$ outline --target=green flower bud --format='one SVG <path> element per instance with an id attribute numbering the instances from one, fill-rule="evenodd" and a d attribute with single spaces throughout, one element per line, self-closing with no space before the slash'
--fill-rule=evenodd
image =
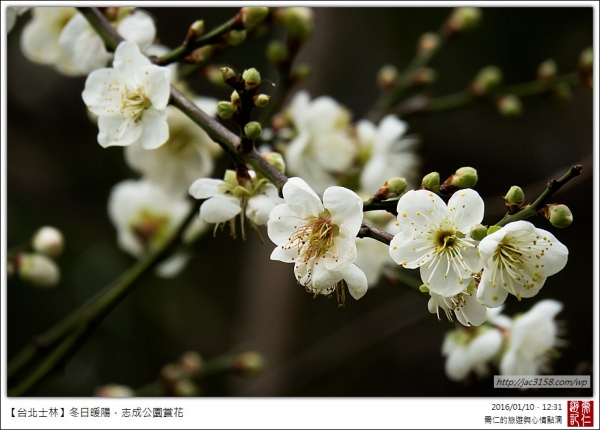
<path id="1" fill-rule="evenodd" d="M 305 80 L 309 77 L 311 72 L 311 68 L 309 64 L 304 63 L 296 66 L 294 68 L 292 72 L 292 79 L 297 83 L 301 82 Z"/>
<path id="2" fill-rule="evenodd" d="M 230 30 L 225 36 L 228 46 L 237 46 L 244 42 L 246 40 L 247 34 L 245 30 Z"/>
<path id="3" fill-rule="evenodd" d="M 270 152 L 268 153 L 262 154 L 262 157 L 273 166 L 282 173 L 285 173 L 285 162 L 282 155 L 279 153 L 274 152 Z"/>
<path id="4" fill-rule="evenodd" d="M 482 225 L 483 224 L 476 224 L 471 228 L 470 233 L 470 237 L 475 240 L 480 241 L 487 236 L 488 229 L 487 227 Z"/>
<path id="5" fill-rule="evenodd" d="M 234 107 L 240 107 L 241 105 L 241 100 L 239 94 L 235 89 L 231 94 L 230 99 L 231 102 Z"/>
<path id="6" fill-rule="evenodd" d="M 263 356 L 255 352 L 250 351 L 241 354 L 235 358 L 233 366 L 233 370 L 243 376 L 253 376 L 259 373 L 264 369 L 265 363 Z"/>
<path id="7" fill-rule="evenodd" d="M 557 71 L 557 67 L 556 63 L 553 59 L 549 59 L 539 64 L 537 72 L 537 79 L 543 82 L 546 82 L 552 79 L 556 76 Z"/>
<path id="8" fill-rule="evenodd" d="M 473 188 L 476 184 L 478 180 L 478 177 L 476 169 L 469 167 L 462 167 L 456 171 L 454 175 L 450 179 L 450 184 L 460 189 L 469 188 Z"/>
<path id="9" fill-rule="evenodd" d="M 547 217 L 553 226 L 559 228 L 564 228 L 569 226 L 573 221 L 573 217 L 572 213 L 569 208 L 565 205 L 561 204 L 552 204 L 548 206 Z"/>
<path id="10" fill-rule="evenodd" d="M 53 260 L 42 254 L 34 253 L 21 254 L 18 258 L 18 273 L 22 280 L 35 286 L 40 287 L 52 287 L 58 284 L 60 280 L 60 270 L 56 263 Z"/>
<path id="11" fill-rule="evenodd" d="M 189 55 L 183 59 L 183 62 L 190 64 L 196 64 L 205 62 L 210 59 L 214 52 L 214 46 L 208 45 L 199 48 L 195 50 Z"/>
<path id="12" fill-rule="evenodd" d="M 473 95 L 478 96 L 482 96 L 488 93 L 492 89 L 500 85 L 503 77 L 501 69 L 495 66 L 487 66 L 480 70 L 477 75 L 474 79 L 471 84 L 470 89 Z"/>
<path id="13" fill-rule="evenodd" d="M 559 82 L 552 86 L 552 93 L 555 99 L 560 102 L 566 102 L 571 100 L 573 95 L 570 85 L 565 82 Z"/>
<path id="14" fill-rule="evenodd" d="M 252 121 L 254 122 L 248 122 L 244 127 L 244 131 L 246 135 L 249 139 L 254 140 L 260 137 L 262 130 L 261 126 L 258 122 Z"/>
<path id="15" fill-rule="evenodd" d="M 255 88 L 261 83 L 261 78 L 259 72 L 255 68 L 251 68 L 244 71 L 242 75 L 242 79 L 244 80 L 245 85 L 245 89 L 248 90 Z"/>
<path id="16" fill-rule="evenodd" d="M 382 91 L 389 91 L 394 87 L 399 75 L 398 69 L 393 65 L 388 65 L 383 66 L 379 71 L 377 75 L 377 83 L 379 87 Z"/>
<path id="17" fill-rule="evenodd" d="M 290 7 L 278 10 L 281 11 L 275 16 L 287 27 L 290 38 L 298 39 L 303 42 L 307 40 L 313 32 L 314 24 L 314 14 L 312 9 L 304 7 Z"/>
<path id="18" fill-rule="evenodd" d="M 234 83 L 238 80 L 234 70 L 228 67 L 224 67 L 220 69 L 221 75 L 223 82 L 228 83 Z"/>
<path id="19" fill-rule="evenodd" d="M 196 383 L 191 380 L 187 378 L 185 378 L 175 382 L 172 390 L 174 395 L 178 397 L 193 397 L 198 396 L 200 392 L 199 388 Z"/>
<path id="20" fill-rule="evenodd" d="M 287 60 L 289 55 L 288 49 L 282 42 L 274 40 L 268 44 L 267 49 L 266 56 L 269 61 L 277 65 Z"/>
<path id="21" fill-rule="evenodd" d="M 184 42 L 186 45 L 193 42 L 198 38 L 203 35 L 205 31 L 205 27 L 204 22 L 203 20 L 197 20 L 189 27 L 188 32 L 188 33 Z"/>
<path id="22" fill-rule="evenodd" d="M 447 28 L 451 34 L 458 33 L 462 33 L 470 30 L 476 27 L 479 23 L 481 19 L 481 11 L 479 8 L 467 7 L 461 7 L 453 10 L 453 11 L 447 22 Z"/>
<path id="23" fill-rule="evenodd" d="M 387 180 L 383 186 L 373 195 L 373 200 L 384 200 L 392 198 L 397 197 L 404 193 L 408 184 L 405 178 L 400 177 L 396 177 Z"/>
<path id="24" fill-rule="evenodd" d="M 521 101 L 517 96 L 510 94 L 499 97 L 497 103 L 497 107 L 499 112 L 504 116 L 518 116 L 522 114 L 523 107 Z"/>
<path id="25" fill-rule="evenodd" d="M 418 54 L 422 56 L 423 55 L 428 55 L 437 50 L 440 43 L 440 38 L 438 34 L 429 32 L 421 35 L 418 41 L 417 48 Z"/>
<path id="26" fill-rule="evenodd" d="M 32 248 L 36 251 L 49 257 L 54 258 L 58 257 L 62 252 L 64 248 L 64 239 L 62 233 L 56 228 L 49 226 L 45 226 L 37 230 L 32 237 Z"/>
<path id="27" fill-rule="evenodd" d="M 412 84 L 415 86 L 420 86 L 427 85 L 431 84 L 435 82 L 437 78 L 437 73 L 434 69 L 427 67 L 420 67 L 413 72 Z"/>
<path id="28" fill-rule="evenodd" d="M 107 384 L 109 385 L 100 386 L 94 390 L 94 396 L 99 397 L 124 398 L 136 396 L 134 390 L 127 386 L 115 384 Z"/>
<path id="29" fill-rule="evenodd" d="M 504 197 L 505 202 L 507 207 L 514 207 L 517 209 L 521 208 L 524 203 L 525 198 L 523 190 L 517 186 L 512 186 Z"/>
<path id="30" fill-rule="evenodd" d="M 440 176 L 438 172 L 432 172 L 423 177 L 422 181 L 421 186 L 422 189 L 426 189 L 435 192 L 439 191 L 440 183 Z"/>
<path id="31" fill-rule="evenodd" d="M 262 108 L 266 107 L 269 101 L 271 96 L 263 94 L 258 94 L 253 97 L 253 102 L 256 107 Z"/>
<path id="32" fill-rule="evenodd" d="M 217 112 L 219 116 L 223 119 L 230 119 L 236 111 L 232 103 L 224 101 L 222 101 L 217 104 Z"/>
<path id="33" fill-rule="evenodd" d="M 240 11 L 241 16 L 241 20 L 243 24 L 245 29 L 250 29 L 254 27 L 258 24 L 262 22 L 267 17 L 269 10 L 267 7 L 243 7 Z"/>
<path id="34" fill-rule="evenodd" d="M 193 376 L 197 374 L 202 369 L 204 365 L 204 361 L 200 354 L 195 351 L 188 351 L 181 356 L 178 361 L 178 366 L 182 372 L 189 376 Z"/>

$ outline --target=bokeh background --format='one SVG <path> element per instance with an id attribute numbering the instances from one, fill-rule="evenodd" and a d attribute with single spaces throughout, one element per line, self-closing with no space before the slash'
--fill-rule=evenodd
<path id="1" fill-rule="evenodd" d="M 588 396 L 592 391 L 541 390 L 534 393 L 493 389 L 493 378 L 456 383 L 446 378 L 440 344 L 453 325 L 428 313 L 426 298 L 385 279 L 359 301 L 349 300 L 343 309 L 324 297 L 315 300 L 296 285 L 290 265 L 268 260 L 273 246 L 250 235 L 246 241 L 234 240 L 225 231 L 214 238 L 209 234 L 200 241 L 186 270 L 172 281 L 150 276 L 107 317 L 60 375 L 48 379 L 29 394 L 33 396 L 91 396 L 97 386 L 115 382 L 137 388 L 155 380 L 162 366 L 195 349 L 207 360 L 239 347 L 263 353 L 267 364 L 263 373 L 252 379 L 230 376 L 212 378 L 202 389 L 203 396 L 311 397 Z M 7 359 L 13 356 L 36 335 L 44 331 L 127 269 L 135 261 L 116 246 L 116 232 L 107 215 L 107 200 L 112 186 L 125 179 L 138 177 L 125 165 L 122 148 L 101 148 L 96 141 L 97 128 L 88 119 L 81 95 L 86 78 L 70 78 L 27 60 L 20 51 L 19 40 L 28 12 L 6 38 L 6 128 L 2 135 L 6 151 L 6 207 L 8 247 L 27 241 L 38 226 L 53 225 L 64 231 L 67 247 L 59 262 L 63 277 L 57 288 L 40 290 L 12 278 L 6 284 Z M 511 185 L 521 185 L 532 200 L 543 190 L 547 180 L 565 172 L 571 164 L 583 163 L 584 173 L 555 197 L 557 202 L 567 204 L 575 215 L 572 227 L 558 231 L 542 218 L 534 220 L 537 226 L 552 231 L 571 251 L 566 269 L 551 278 L 538 296 L 520 303 L 510 296 L 504 312 L 509 315 L 525 311 L 540 299 L 555 298 L 566 305 L 557 318 L 566 321 L 568 346 L 554 365 L 554 374 L 593 374 L 594 334 L 593 309 L 597 296 L 594 290 L 593 221 L 593 95 L 590 89 L 577 86 L 569 103 L 559 103 L 546 96 L 526 97 L 522 117 L 504 118 L 489 104 L 406 118 L 410 133 L 421 135 L 422 174 L 437 170 L 445 178 L 464 165 L 479 169 L 478 189 L 490 211 L 486 224 L 501 219 L 502 197 Z M 383 64 L 394 64 L 401 70 L 412 60 L 419 35 L 437 30 L 452 9 L 433 7 L 315 8 L 315 32 L 299 54 L 297 63 L 310 63 L 313 74 L 302 86 L 314 97 L 327 94 L 351 110 L 354 122 L 361 118 L 379 98 L 374 76 Z M 484 7 L 481 26 L 446 46 L 430 64 L 439 74 L 431 93 L 442 95 L 462 90 L 482 66 L 495 65 L 503 70 L 506 84 L 532 81 L 540 62 L 553 57 L 560 73 L 574 72 L 580 52 L 593 44 L 593 11 L 591 7 Z M 158 40 L 167 46 L 178 46 L 192 21 L 203 18 L 209 30 L 235 15 L 237 8 L 146 8 L 156 19 Z M 264 58 L 266 43 L 271 38 L 284 39 L 284 29 L 275 26 L 259 39 L 250 40 L 215 57 L 215 65 L 226 64 L 238 70 L 257 66 L 263 78 L 277 83 L 277 74 Z M 229 92 L 196 75 L 189 81 L 198 94 L 228 100 Z"/>

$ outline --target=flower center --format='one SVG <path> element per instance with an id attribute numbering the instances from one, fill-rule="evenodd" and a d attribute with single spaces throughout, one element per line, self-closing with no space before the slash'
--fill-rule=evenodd
<path id="1" fill-rule="evenodd" d="M 138 214 L 138 218 L 131 223 L 131 229 L 134 235 L 140 243 L 145 251 L 149 251 L 154 249 L 159 246 L 166 237 L 168 228 L 170 224 L 170 220 L 169 216 L 152 213 L 144 209 Z"/>
<path id="2" fill-rule="evenodd" d="M 134 89 L 129 89 L 125 84 L 125 90 L 122 94 L 121 101 L 121 113 L 133 120 L 134 122 L 138 122 L 142 118 L 144 111 L 152 106 L 152 103 L 143 91 L 142 87 L 138 87 Z"/>
<path id="3" fill-rule="evenodd" d="M 298 254 L 301 262 L 308 263 L 312 260 L 316 261 L 321 258 L 323 258 L 330 249 L 334 249 L 335 256 L 335 238 L 339 233 L 339 227 L 332 223 L 329 212 L 327 210 L 317 217 L 309 217 L 305 219 L 306 223 L 295 230 L 290 237 L 286 249 L 298 248 Z"/>

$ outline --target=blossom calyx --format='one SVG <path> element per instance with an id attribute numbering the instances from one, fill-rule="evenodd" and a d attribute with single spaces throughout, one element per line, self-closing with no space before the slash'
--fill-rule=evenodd
<path id="1" fill-rule="evenodd" d="M 60 230 L 50 226 L 45 226 L 38 229 L 32 238 L 32 247 L 35 251 L 52 258 L 58 257 L 62 252 L 64 248 L 64 239 Z"/>

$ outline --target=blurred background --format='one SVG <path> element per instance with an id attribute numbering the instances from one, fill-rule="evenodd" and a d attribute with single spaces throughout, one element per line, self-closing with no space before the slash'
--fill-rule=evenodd
<path id="1" fill-rule="evenodd" d="M 493 389 L 493 378 L 456 383 L 446 378 L 441 348 L 443 337 L 454 325 L 427 312 L 427 298 L 384 279 L 359 301 L 349 300 L 343 309 L 324 297 L 314 299 L 295 283 L 290 265 L 268 260 L 273 246 L 250 234 L 246 241 L 232 239 L 226 230 L 215 238 L 209 233 L 194 247 L 194 256 L 185 271 L 171 281 L 149 275 L 102 323 L 60 375 L 53 376 L 28 394 L 34 396 L 92 396 L 95 388 L 112 382 L 138 388 L 155 380 L 162 366 L 192 349 L 208 360 L 237 348 L 256 351 L 266 357 L 265 371 L 250 380 L 234 375 L 210 378 L 200 392 L 206 396 L 316 397 L 587 396 L 591 391 L 541 390 L 534 393 Z M 101 148 L 96 141 L 97 127 L 89 121 L 81 96 L 86 78 L 63 77 L 52 69 L 29 62 L 20 51 L 20 34 L 31 13 L 26 13 L 6 39 L 6 183 L 7 247 L 26 242 L 38 227 L 52 224 L 64 232 L 67 248 L 58 261 L 63 274 L 59 286 L 40 290 L 12 277 L 7 283 L 7 359 L 126 270 L 135 260 L 117 247 L 116 232 L 107 215 L 107 201 L 111 188 L 124 179 L 138 177 L 125 164 L 122 147 Z M 539 227 L 550 231 L 571 250 L 565 270 L 549 279 L 539 296 L 519 303 L 510 295 L 504 312 L 509 315 L 526 311 L 539 300 L 550 297 L 565 303 L 557 319 L 566 321 L 568 346 L 554 365 L 553 375 L 592 374 L 594 343 L 594 302 L 593 210 L 593 94 L 591 89 L 576 85 L 570 101 L 561 103 L 543 95 L 523 99 L 523 116 L 508 118 L 501 116 L 493 105 L 484 104 L 407 118 L 409 133 L 421 135 L 422 174 L 437 170 L 444 179 L 461 166 L 474 166 L 479 172 L 478 190 L 490 211 L 484 223 L 496 223 L 502 216 L 502 197 L 512 184 L 525 188 L 527 202 L 539 196 L 548 180 L 563 174 L 572 164 L 583 163 L 583 174 L 556 196 L 556 202 L 567 204 L 574 214 L 574 224 L 565 230 L 554 229 L 544 218 L 532 220 Z M 401 70 L 412 60 L 419 35 L 439 28 L 452 9 L 432 7 L 357 7 L 353 8 L 315 8 L 315 30 L 296 60 L 311 65 L 312 75 L 302 86 L 314 97 L 327 94 L 352 111 L 354 122 L 367 113 L 380 95 L 374 78 L 383 64 L 394 64 Z M 591 7 L 484 7 L 480 27 L 448 44 L 429 64 L 439 75 L 431 94 L 443 95 L 462 90 L 481 68 L 493 64 L 502 69 L 506 85 L 535 80 L 538 64 L 549 58 L 556 60 L 559 74 L 575 71 L 580 51 L 593 45 L 593 11 Z M 155 17 L 159 42 L 173 48 L 181 43 L 190 23 L 202 18 L 208 30 L 235 16 L 237 8 L 146 8 Z M 264 57 L 266 43 L 273 38 L 284 39 L 285 31 L 277 25 L 261 37 L 225 51 L 214 59 L 217 65 L 226 64 L 239 71 L 255 66 L 264 78 L 278 83 L 277 73 Z M 228 100 L 229 90 L 215 87 L 198 74 L 189 83 L 198 94 Z"/>

